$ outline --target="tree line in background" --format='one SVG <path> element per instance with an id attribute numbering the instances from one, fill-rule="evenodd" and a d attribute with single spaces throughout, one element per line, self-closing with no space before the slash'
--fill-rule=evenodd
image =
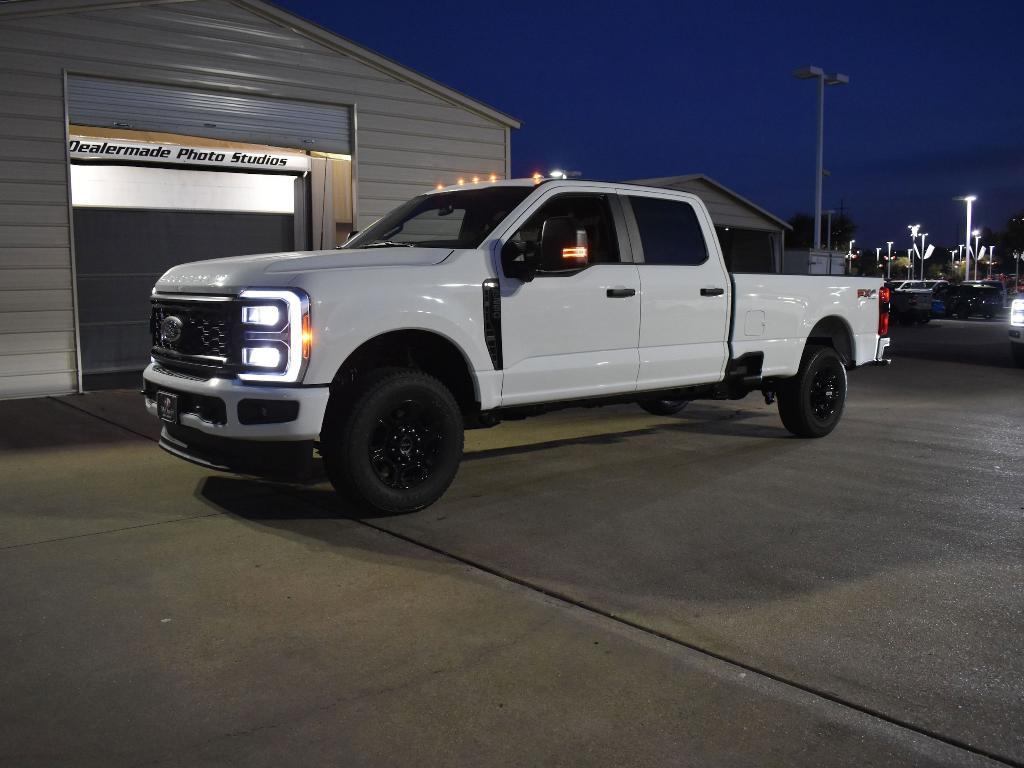
<path id="1" fill-rule="evenodd" d="M 1012 276 L 1015 272 L 1013 253 L 1024 253 L 1024 209 L 1009 219 L 1003 230 L 994 231 L 987 227 L 982 229 L 980 243 L 987 246 L 995 245 L 995 256 L 991 274 L 1004 274 Z M 932 279 L 946 278 L 963 279 L 964 268 L 962 263 L 954 265 L 951 252 L 961 244 L 948 245 L 933 242 L 935 249 L 932 257 L 926 261 L 926 277 Z M 786 248 L 800 249 L 813 247 L 813 215 L 797 213 L 788 220 L 792 230 L 785 235 Z M 831 217 L 831 242 L 833 251 L 845 252 L 859 227 L 848 215 L 842 214 Z M 885 260 L 878 261 L 873 247 L 857 249 L 861 252 L 853 264 L 853 273 L 868 276 L 886 274 Z M 891 269 L 893 277 L 906 277 L 910 262 L 906 255 L 894 257 Z M 894 254 L 906 251 L 908 237 L 904 234 L 903 243 L 894 244 Z M 824 215 L 821 222 L 823 246 L 828 240 L 826 230 L 829 221 Z M 988 262 L 984 260 L 979 269 L 979 277 L 988 277 Z M 887 253 L 883 242 L 882 257 Z M 1024 274 L 1024 261 L 1019 268 Z M 920 268 L 918 260 L 915 269 Z"/>

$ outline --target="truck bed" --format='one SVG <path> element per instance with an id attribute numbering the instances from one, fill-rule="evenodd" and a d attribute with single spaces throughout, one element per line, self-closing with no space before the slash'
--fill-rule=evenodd
<path id="1" fill-rule="evenodd" d="M 730 338 L 733 359 L 747 353 L 765 352 L 762 372 L 765 377 L 794 375 L 798 369 L 805 342 L 818 323 L 844 323 L 851 342 L 847 364 L 861 365 L 873 361 L 876 353 L 879 306 L 878 291 L 883 285 L 881 278 L 834 276 L 732 273 L 731 278 L 733 294 L 733 307 Z"/>

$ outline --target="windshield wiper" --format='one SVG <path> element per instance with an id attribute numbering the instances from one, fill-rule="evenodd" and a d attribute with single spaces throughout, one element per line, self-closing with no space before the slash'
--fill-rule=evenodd
<path id="1" fill-rule="evenodd" d="M 383 247 L 415 247 L 415 244 L 406 242 L 402 242 L 387 240 L 376 240 L 360 247 L 366 248 Z"/>

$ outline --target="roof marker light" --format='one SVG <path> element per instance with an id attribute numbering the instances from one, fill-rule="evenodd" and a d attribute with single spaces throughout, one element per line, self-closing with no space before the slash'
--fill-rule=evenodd
<path id="1" fill-rule="evenodd" d="M 496 182 L 497 180 L 497 174 L 493 173 L 491 173 L 488 179 L 492 182 Z"/>

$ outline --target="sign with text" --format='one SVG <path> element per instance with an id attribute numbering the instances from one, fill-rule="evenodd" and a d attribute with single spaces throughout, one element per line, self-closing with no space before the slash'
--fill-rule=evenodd
<path id="1" fill-rule="evenodd" d="M 187 146 L 168 143 L 154 143 L 130 140 L 72 136 L 69 140 L 69 155 L 74 160 L 203 166 L 265 172 L 270 171 L 297 173 L 308 171 L 310 166 L 309 159 L 306 155 L 267 152 L 217 147 Z"/>

